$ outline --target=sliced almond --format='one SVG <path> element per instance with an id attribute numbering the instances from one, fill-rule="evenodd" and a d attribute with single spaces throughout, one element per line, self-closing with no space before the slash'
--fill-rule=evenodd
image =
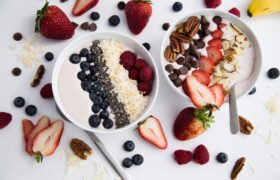
<path id="1" fill-rule="evenodd" d="M 237 35 L 236 37 L 235 35 L 235 40 L 239 43 L 243 43 L 244 42 L 246 37 L 243 35 Z"/>
<path id="2" fill-rule="evenodd" d="M 235 71 L 235 69 L 234 65 L 232 65 L 228 63 L 224 63 L 223 67 L 227 72 L 231 72 Z"/>
<path id="3" fill-rule="evenodd" d="M 231 23 L 230 22 L 230 27 L 236 32 L 238 33 L 236 34 L 243 34 L 243 33 L 238 27 Z"/>
<path id="4" fill-rule="evenodd" d="M 223 50 L 225 51 L 230 48 L 230 42 L 227 40 L 223 40 L 222 43 Z"/>

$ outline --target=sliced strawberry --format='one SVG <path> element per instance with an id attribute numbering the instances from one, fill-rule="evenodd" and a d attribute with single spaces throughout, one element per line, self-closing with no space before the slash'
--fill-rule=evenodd
<path id="1" fill-rule="evenodd" d="M 75 16 L 79 16 L 81 15 L 93 7 L 97 4 L 99 0 L 77 0 L 72 10 L 72 14 Z"/>
<path id="2" fill-rule="evenodd" d="M 222 53 L 219 49 L 219 48 L 211 46 L 210 46 L 206 48 L 209 59 L 210 59 L 215 63 L 213 64 L 217 64 L 220 60 L 222 60 L 223 53 L 222 55 Z"/>
<path id="3" fill-rule="evenodd" d="M 192 73 L 192 75 L 198 79 L 201 83 L 207 86 L 208 86 L 211 80 L 210 79 L 210 75 L 208 73 L 201 70 L 194 70 Z"/>
<path id="4" fill-rule="evenodd" d="M 222 49 L 222 44 L 221 40 L 217 39 L 213 39 L 209 41 L 208 40 L 208 45 L 214 47 L 218 47 L 216 48 Z"/>
<path id="5" fill-rule="evenodd" d="M 23 119 L 22 122 L 23 133 L 25 141 L 26 143 L 28 140 L 28 136 L 32 130 L 33 130 L 34 126 L 31 120 L 25 119 Z"/>
<path id="6" fill-rule="evenodd" d="M 188 88 L 187 83 L 186 77 L 182 84 L 182 88 L 184 92 L 187 96 L 191 96 L 190 95 Z"/>
<path id="7" fill-rule="evenodd" d="M 215 65 L 212 60 L 211 61 L 208 57 L 202 56 L 201 56 L 198 62 L 198 65 L 199 69 L 209 74 L 210 76 L 214 71 Z"/>
<path id="8" fill-rule="evenodd" d="M 145 120 L 139 123 L 138 126 L 138 131 L 141 137 L 147 141 L 151 143 L 157 147 L 161 149 L 166 149 L 168 145 L 166 138 L 159 120 L 156 118 L 152 116 L 150 116 Z"/>
<path id="9" fill-rule="evenodd" d="M 56 121 L 52 123 L 49 127 L 43 130 L 37 134 L 33 141 L 33 145 L 32 148 L 33 152 L 40 152 L 43 156 L 47 156 L 53 154 L 58 146 L 63 132 L 64 126 L 64 122 L 61 120 L 56 120 Z"/>
<path id="10" fill-rule="evenodd" d="M 201 83 L 200 83 L 198 79 L 191 75 L 188 75 L 186 79 L 187 84 L 190 96 L 189 96 L 195 106 L 200 108 L 201 107 L 207 104 L 215 104 L 215 96 L 211 90 L 205 85 Z"/>
<path id="11" fill-rule="evenodd" d="M 219 29 L 216 30 L 211 33 L 211 36 L 215 39 L 221 39 L 223 35 L 223 31 Z"/>
<path id="12" fill-rule="evenodd" d="M 25 148 L 27 153 L 31 155 L 35 154 L 34 153 L 32 150 L 32 147 L 33 141 L 36 135 L 41 131 L 46 128 L 50 125 L 50 121 L 48 117 L 46 116 L 42 116 L 39 120 L 35 127 L 33 129 L 28 135 L 27 137 L 28 141 L 27 140 L 26 146 Z"/>
<path id="13" fill-rule="evenodd" d="M 215 95 L 215 103 L 218 107 L 222 107 L 221 106 L 224 102 L 224 96 L 225 98 L 224 90 L 223 86 L 220 84 L 215 84 L 211 86 L 210 89 Z"/>
<path id="14" fill-rule="evenodd" d="M 217 28 L 221 30 L 222 29 L 227 25 L 224 23 L 219 23 L 217 26 Z"/>

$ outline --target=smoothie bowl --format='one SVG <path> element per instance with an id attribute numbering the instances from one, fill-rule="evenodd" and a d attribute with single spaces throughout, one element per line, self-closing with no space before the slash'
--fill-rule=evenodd
<path id="1" fill-rule="evenodd" d="M 153 105 L 158 91 L 158 73 L 153 59 L 144 47 L 136 41 L 127 36 L 118 33 L 110 32 L 100 32 L 98 33 L 92 33 L 85 35 L 69 44 L 63 51 L 58 58 L 54 68 L 52 80 L 54 97 L 60 111 L 72 122 L 83 129 L 94 132 L 110 133 L 121 131 L 137 124 Z"/>
<path id="2" fill-rule="evenodd" d="M 236 94 L 238 98 L 252 89 L 260 73 L 262 57 L 259 44 L 255 36 L 248 26 L 238 18 L 226 12 L 214 10 L 202 10 L 191 14 L 181 19 L 172 26 L 170 28 L 166 34 L 161 47 L 161 62 L 164 75 L 172 89 L 189 100 L 189 91 L 187 77 L 192 76 L 204 86 L 206 86 L 215 91 L 217 85 L 221 87 L 226 94 L 232 86 L 236 83 Z M 224 99 L 227 101 L 227 97 Z"/>

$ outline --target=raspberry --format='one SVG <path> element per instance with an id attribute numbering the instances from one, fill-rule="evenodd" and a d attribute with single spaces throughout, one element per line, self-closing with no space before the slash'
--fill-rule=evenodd
<path id="1" fill-rule="evenodd" d="M 151 84 L 146 82 L 140 82 L 142 83 L 138 83 L 137 88 L 138 86 L 138 90 L 144 93 L 144 96 L 149 95 L 151 91 Z"/>
<path id="2" fill-rule="evenodd" d="M 241 15 L 240 11 L 236 8 L 235 7 L 231 9 L 230 8 L 229 12 L 237 16 L 238 17 L 242 16 Z"/>
<path id="3" fill-rule="evenodd" d="M 139 76 L 140 80 L 144 81 L 142 82 L 147 82 L 153 80 L 153 72 L 151 68 L 149 67 L 145 67 L 141 69 L 139 73 Z"/>
<path id="4" fill-rule="evenodd" d="M 222 0 L 205 0 L 205 4 L 207 8 L 217 8 L 222 2 Z"/>
<path id="5" fill-rule="evenodd" d="M 1 129 L 5 127 L 10 123 L 12 119 L 12 115 L 8 113 L 4 112 L 0 112 L 0 129 Z"/>
<path id="6" fill-rule="evenodd" d="M 220 30 L 226 26 L 226 24 L 224 23 L 219 23 L 217 26 L 219 30 L 220 28 Z"/>
<path id="7" fill-rule="evenodd" d="M 202 145 L 197 146 L 195 150 L 194 149 L 193 159 L 195 162 L 202 165 L 205 164 L 209 161 L 209 153 L 206 147 L 205 146 L 201 144 Z"/>
<path id="8" fill-rule="evenodd" d="M 133 80 L 139 80 L 139 72 L 135 69 L 130 69 L 129 72 L 129 78 Z"/>
<path id="9" fill-rule="evenodd" d="M 192 159 L 192 153 L 190 151 L 180 150 L 176 150 L 174 153 L 175 159 L 179 165 L 181 165 L 189 163 Z"/>
<path id="10" fill-rule="evenodd" d="M 123 65 L 124 68 L 128 70 L 132 68 L 136 59 L 136 55 L 132 52 L 130 51 L 126 51 L 122 53 L 120 57 L 120 64 Z"/>
<path id="11" fill-rule="evenodd" d="M 134 65 L 135 69 L 139 70 L 143 68 L 148 66 L 149 65 L 145 62 L 146 61 L 142 59 L 138 59 L 136 60 Z"/>
<path id="12" fill-rule="evenodd" d="M 53 98 L 52 86 L 51 83 L 49 83 L 44 86 L 42 88 L 40 92 L 41 97 L 45 99 Z"/>

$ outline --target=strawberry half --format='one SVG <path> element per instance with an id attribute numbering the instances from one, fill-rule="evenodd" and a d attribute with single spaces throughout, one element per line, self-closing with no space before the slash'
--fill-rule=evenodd
<path id="1" fill-rule="evenodd" d="M 201 70 L 209 74 L 210 76 L 214 71 L 215 65 L 208 57 L 202 56 L 201 56 L 198 62 L 199 71 L 200 70 Z"/>
<path id="2" fill-rule="evenodd" d="M 210 79 L 210 75 L 207 73 L 201 70 L 194 70 L 192 73 L 192 75 L 198 79 L 201 83 L 207 86 L 208 86 L 211 80 Z"/>
<path id="3" fill-rule="evenodd" d="M 214 47 L 218 47 L 216 48 L 222 49 L 222 44 L 221 40 L 217 39 L 213 39 L 209 41 L 208 40 L 208 45 Z"/>
<path id="4" fill-rule="evenodd" d="M 95 6 L 96 6 L 96 4 L 100 1 L 98 0 L 77 0 L 72 10 L 72 15 L 76 16 L 80 16 L 81 15 L 87 11 Z"/>
<path id="5" fill-rule="evenodd" d="M 34 126 L 31 120 L 25 119 L 23 120 L 22 121 L 23 134 L 24 136 L 25 142 L 29 141 L 28 140 L 28 136 L 32 130 L 33 130 Z"/>
<path id="6" fill-rule="evenodd" d="M 219 29 L 216 30 L 211 33 L 211 36 L 215 39 L 221 39 L 223 35 L 223 31 Z"/>
<path id="7" fill-rule="evenodd" d="M 189 96 L 195 106 L 200 108 L 201 107 L 205 106 L 207 104 L 215 104 L 215 96 L 211 90 L 205 85 L 200 82 L 199 81 L 198 79 L 191 75 L 188 75 L 186 78 L 187 87 L 188 87 Z"/>
<path id="8" fill-rule="evenodd" d="M 215 95 L 215 105 L 217 105 L 218 107 L 222 107 L 221 106 L 224 102 L 224 96 L 225 98 L 224 90 L 223 86 L 220 84 L 215 84 L 211 86 L 210 89 Z"/>
<path id="9" fill-rule="evenodd" d="M 213 46 L 209 46 L 206 48 L 209 59 L 210 59 L 215 63 L 213 64 L 218 64 L 220 60 L 222 60 L 223 53 L 222 55 L 222 53 L 219 49 L 219 48 Z"/>
<path id="10" fill-rule="evenodd" d="M 166 149 L 168 145 L 166 138 L 159 120 L 156 118 L 152 116 L 150 116 L 145 120 L 139 123 L 138 124 L 138 131 L 141 137 L 147 141 L 151 143 L 157 147 L 161 149 Z"/>
<path id="11" fill-rule="evenodd" d="M 35 127 L 32 130 L 28 135 L 27 137 L 27 141 L 26 146 L 25 148 L 27 153 L 31 155 L 35 154 L 34 153 L 34 151 L 32 149 L 33 141 L 36 135 L 41 131 L 46 128 L 50 125 L 50 121 L 48 117 L 46 116 L 42 116 L 39 120 Z"/>
<path id="12" fill-rule="evenodd" d="M 53 154 L 58 146 L 64 129 L 64 122 L 61 120 L 56 120 L 56 121 L 52 123 L 49 127 L 43 130 L 37 134 L 33 141 L 33 145 L 32 148 L 33 152 L 36 152 L 36 156 L 35 157 L 37 161 L 40 160 L 42 160 L 42 156 L 47 156 Z"/>

